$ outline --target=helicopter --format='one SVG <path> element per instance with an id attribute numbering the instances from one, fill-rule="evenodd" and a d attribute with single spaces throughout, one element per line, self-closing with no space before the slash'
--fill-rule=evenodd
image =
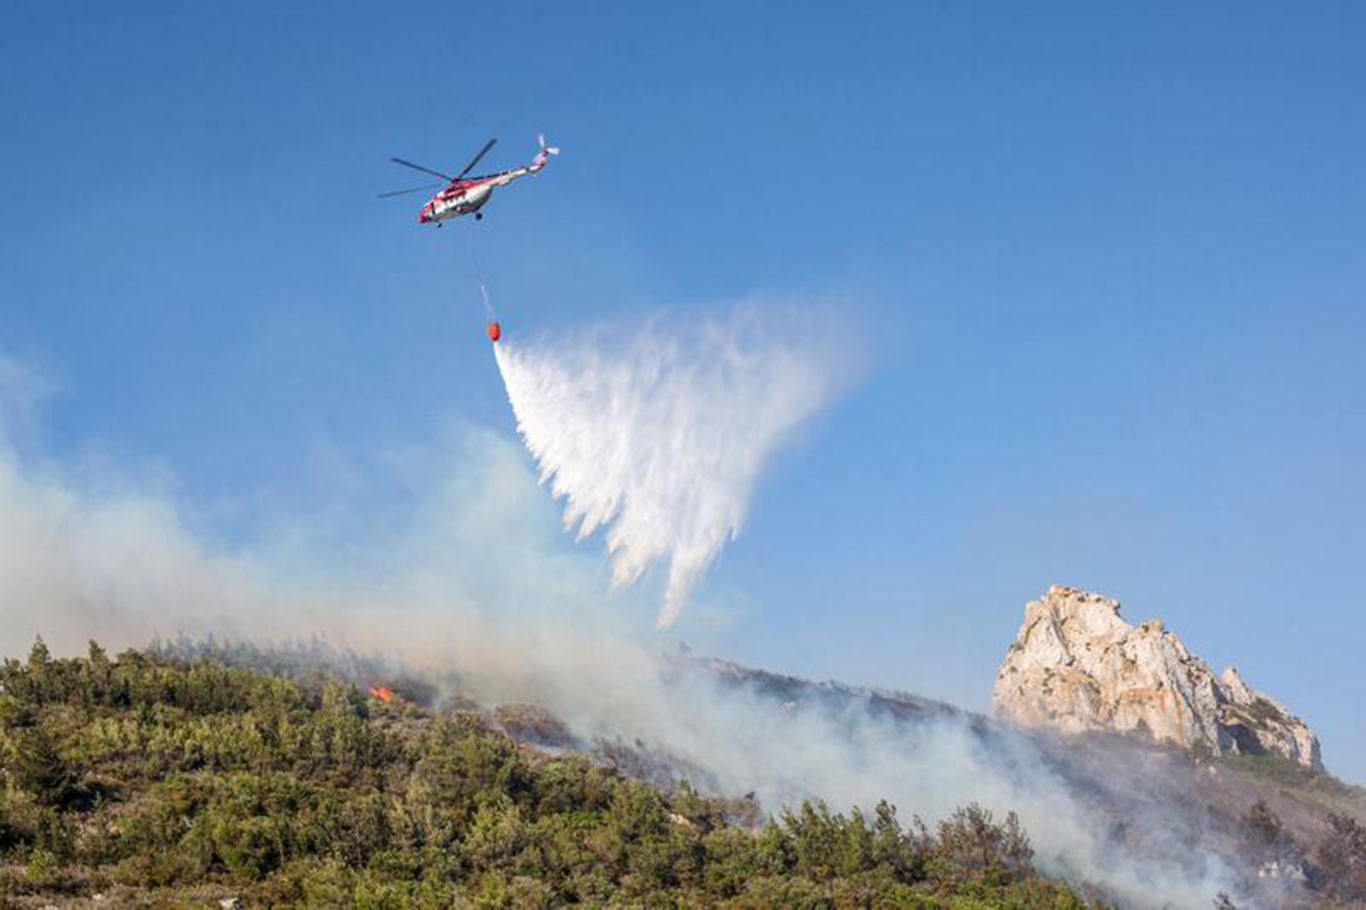
<path id="1" fill-rule="evenodd" d="M 477 221 L 482 219 L 481 209 L 488 201 L 494 188 L 506 185 L 518 178 L 539 172 L 545 166 L 549 155 L 558 155 L 560 151 L 557 147 L 547 147 L 544 135 L 538 137 L 540 150 L 529 165 L 482 176 L 466 176 L 498 141 L 495 137 L 488 141 L 459 174 L 454 177 L 394 156 L 391 161 L 406 167 L 438 177 L 447 182 L 422 208 L 418 217 L 419 223 L 435 222 L 439 228 L 444 220 L 473 213 Z M 379 199 L 441 187 L 441 183 L 422 186 L 380 194 Z"/>

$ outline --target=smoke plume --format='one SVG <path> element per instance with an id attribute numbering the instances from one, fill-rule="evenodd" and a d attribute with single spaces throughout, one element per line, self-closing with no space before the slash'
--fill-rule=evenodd
<path id="1" fill-rule="evenodd" d="M 564 499 L 564 526 L 584 539 L 603 527 L 615 588 L 634 583 L 654 561 L 667 561 L 667 580 L 657 625 L 668 628 L 676 620 L 698 578 L 739 531 L 763 465 L 801 423 L 819 410 L 834 394 L 840 370 L 827 334 L 809 316 L 749 304 L 726 314 L 687 323 L 658 316 L 632 331 L 602 328 L 552 340 L 506 340 L 496 346 L 497 359 L 522 437 L 556 498 Z"/>
<path id="2" fill-rule="evenodd" d="M 230 546 L 201 532 L 193 510 L 166 486 L 148 485 L 105 471 L 98 475 L 19 451 L 11 418 L 36 425 L 37 406 L 6 396 L 4 368 L 0 373 L 0 656 L 21 655 L 40 632 L 56 653 L 80 652 L 91 637 L 113 650 L 181 632 L 262 642 L 323 633 L 331 643 L 392 657 L 459 678 L 460 691 L 487 705 L 524 701 L 546 705 L 580 737 L 639 741 L 708 772 L 711 789 L 732 795 L 754 791 L 769 812 L 804 797 L 824 798 L 833 808 L 870 807 L 883 797 L 930 822 L 973 800 L 999 814 L 1018 810 L 1045 873 L 1099 884 L 1125 907 L 1206 906 L 1216 891 L 1229 889 L 1219 857 L 1203 849 L 1196 813 L 1163 808 L 1147 827 L 1166 835 L 1153 851 L 1113 842 L 1114 818 L 1090 805 L 1093 781 L 1072 779 L 1030 741 L 1019 737 L 982 738 L 968 716 L 932 716 L 911 724 L 891 724 L 857 704 L 783 703 L 743 685 L 724 685 L 711 673 L 678 673 L 647 643 L 623 630 L 644 599 L 641 591 L 606 599 L 603 561 L 564 540 L 555 511 L 514 440 L 487 431 L 462 427 L 414 457 L 384 460 L 403 473 L 399 486 L 418 491 L 403 519 L 337 549 L 344 530 L 277 515 L 274 532 Z M 695 504 L 683 532 L 711 542 L 701 525 L 733 534 L 765 453 L 831 393 L 833 374 L 815 371 L 822 361 L 791 341 L 765 341 L 756 351 L 709 334 L 757 324 L 741 317 L 676 335 L 656 323 L 638 332 L 639 354 L 586 343 L 550 354 L 532 346 L 503 353 L 513 399 L 551 407 L 519 383 L 567 381 L 582 362 L 596 402 L 622 409 L 622 427 L 603 432 L 658 434 L 675 413 L 698 439 L 743 450 L 694 463 L 666 450 L 657 467 L 693 479 L 721 478 L 725 494 Z M 597 525 L 626 508 L 639 487 L 671 504 L 701 494 L 653 491 L 648 462 L 633 469 L 613 466 L 578 508 Z M 1165 775 L 1104 761 L 1114 788 L 1139 793 L 1168 786 Z M 690 408 L 721 407 L 753 412 L 763 445 L 736 441 L 746 423 L 690 418 Z M 556 463 L 595 477 L 573 446 L 594 447 L 596 440 L 552 437 Z M 655 554 L 673 554 L 666 523 L 645 536 Z M 701 348 L 728 378 L 711 377 L 684 352 Z M 614 438 L 601 457 L 629 458 L 629 438 Z M 580 432 L 588 433 L 606 422 L 576 411 Z M 534 427 L 556 425 L 554 413 L 523 416 Z M 623 392 L 616 370 L 648 386 Z M 645 510 L 637 521 L 666 521 L 657 511 Z M 335 514 L 366 514 L 363 502 Z M 1151 798 L 1131 809 L 1132 824 Z M 781 414 L 759 414 L 767 402 Z"/>

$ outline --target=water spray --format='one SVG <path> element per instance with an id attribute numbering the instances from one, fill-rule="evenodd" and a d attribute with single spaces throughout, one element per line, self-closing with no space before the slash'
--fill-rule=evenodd
<path id="1" fill-rule="evenodd" d="M 811 318 L 744 305 L 726 314 L 684 320 L 657 316 L 633 328 L 602 327 L 560 338 L 496 345 L 495 353 L 522 437 L 555 497 L 564 499 L 564 525 L 582 540 L 603 529 L 615 588 L 634 583 L 655 561 L 668 564 L 659 627 L 672 626 L 699 577 L 740 530 L 761 471 L 774 451 L 832 396 L 838 371 L 835 351 Z"/>

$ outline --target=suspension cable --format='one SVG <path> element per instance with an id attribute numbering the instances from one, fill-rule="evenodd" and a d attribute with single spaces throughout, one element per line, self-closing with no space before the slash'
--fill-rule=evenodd
<path id="1" fill-rule="evenodd" d="M 495 322 L 496 316 L 487 288 L 487 284 L 477 248 L 477 244 L 473 239 L 477 230 L 472 226 L 467 233 L 470 238 L 471 257 L 475 267 L 478 284 L 481 292 L 486 320 Z"/>

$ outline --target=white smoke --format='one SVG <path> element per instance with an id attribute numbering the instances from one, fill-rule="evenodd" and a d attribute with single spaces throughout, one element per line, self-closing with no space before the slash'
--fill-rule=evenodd
<path id="1" fill-rule="evenodd" d="M 604 527 L 615 587 L 632 584 L 657 560 L 669 563 L 659 627 L 673 625 L 698 578 L 739 531 L 764 463 L 795 429 L 831 399 L 846 365 L 839 363 L 828 331 L 809 315 L 753 304 L 738 307 L 727 314 L 687 322 L 658 315 L 631 331 L 604 327 L 552 340 L 505 340 L 496 346 L 497 359 L 522 437 L 556 498 L 564 498 L 564 524 L 582 539 Z"/>
<path id="2" fill-rule="evenodd" d="M 145 644 L 153 634 L 210 633 L 257 641 L 324 633 L 336 644 L 405 656 L 420 666 L 457 670 L 470 693 L 486 704 L 530 700 L 551 707 L 581 735 L 639 739 L 708 770 L 725 793 L 756 792 L 768 810 L 807 796 L 823 797 L 835 808 L 869 807 L 882 797 L 931 821 L 970 801 L 1021 815 L 1046 873 L 1100 883 L 1126 907 L 1201 906 L 1228 886 L 1213 856 L 1202 871 L 1111 847 L 1105 817 L 1096 815 L 1041 754 L 1020 739 L 992 749 L 960 718 L 948 717 L 901 729 L 854 708 L 841 716 L 803 704 L 789 708 L 698 674 L 681 678 L 667 672 L 652 649 L 622 632 L 621 616 L 604 605 L 601 561 L 564 545 L 552 512 L 514 441 L 468 428 L 404 464 L 404 484 L 422 493 L 397 530 L 357 544 L 369 557 L 359 562 L 348 552 L 303 557 L 314 548 L 265 537 L 231 549 L 198 532 L 191 511 L 164 486 L 147 486 L 116 476 L 91 477 L 60 464 L 24 456 L 7 444 L 4 369 L 0 371 L 0 656 L 22 655 L 38 633 L 59 653 L 80 652 L 91 637 L 112 649 Z M 302 522 L 288 537 L 333 539 L 336 528 L 310 529 Z M 7 410 L 33 423 L 33 406 Z"/>

